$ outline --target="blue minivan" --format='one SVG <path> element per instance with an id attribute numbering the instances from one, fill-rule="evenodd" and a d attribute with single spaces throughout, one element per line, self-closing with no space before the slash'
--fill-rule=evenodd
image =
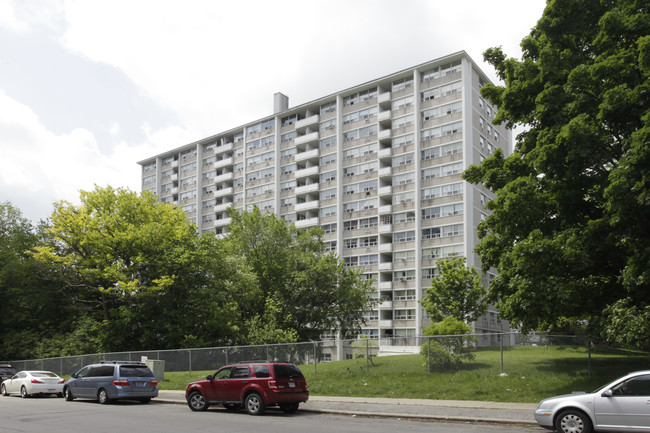
<path id="1" fill-rule="evenodd" d="M 77 398 L 95 399 L 102 404 L 107 404 L 114 400 L 136 400 L 146 404 L 153 398 L 158 397 L 158 390 L 157 381 L 153 373 L 146 364 L 142 363 L 122 361 L 106 361 L 86 366 L 71 376 L 64 384 L 63 391 L 66 400 L 71 401 Z"/>

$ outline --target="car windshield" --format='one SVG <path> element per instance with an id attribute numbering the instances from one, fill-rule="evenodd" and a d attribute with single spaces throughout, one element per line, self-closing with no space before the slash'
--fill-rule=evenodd
<path id="1" fill-rule="evenodd" d="M 16 373 L 16 372 L 13 368 L 9 367 L 0 367 L 0 373 L 8 374 L 12 374 L 12 375 Z"/>
<path id="2" fill-rule="evenodd" d="M 276 378 L 280 378 L 293 379 L 300 378 L 300 379 L 304 378 L 304 377 L 300 370 L 294 365 L 290 365 L 276 364 L 274 367 Z"/>
<path id="3" fill-rule="evenodd" d="M 147 366 L 120 366 L 120 375 L 123 377 L 152 377 L 155 375 L 151 371 Z"/>

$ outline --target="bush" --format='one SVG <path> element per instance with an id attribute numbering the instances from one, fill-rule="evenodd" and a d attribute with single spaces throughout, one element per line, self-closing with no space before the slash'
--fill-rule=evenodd
<path id="1" fill-rule="evenodd" d="M 475 356 L 471 350 L 476 342 L 476 338 L 472 336 L 464 336 L 464 334 L 469 334 L 472 330 L 467 324 L 452 317 L 447 317 L 440 322 L 433 323 L 424 330 L 424 335 L 437 338 L 432 338 L 421 346 L 420 353 L 423 357 L 423 366 L 430 366 L 432 370 L 441 371 L 455 371 L 459 370 L 464 360 L 469 361 L 473 360 Z"/>

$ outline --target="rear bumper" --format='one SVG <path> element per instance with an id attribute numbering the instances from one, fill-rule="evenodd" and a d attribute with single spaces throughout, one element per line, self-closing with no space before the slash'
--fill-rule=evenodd
<path id="1" fill-rule="evenodd" d="M 269 396 L 270 401 L 266 404 L 292 403 L 303 403 L 308 401 L 309 397 L 309 392 L 305 392 L 303 393 L 274 393 Z"/>
<path id="2" fill-rule="evenodd" d="M 137 388 L 126 387 L 122 387 L 116 386 L 114 390 L 109 391 L 109 399 L 133 399 L 150 398 L 154 398 L 158 396 L 159 392 L 157 386 L 152 389 L 137 390 Z"/>

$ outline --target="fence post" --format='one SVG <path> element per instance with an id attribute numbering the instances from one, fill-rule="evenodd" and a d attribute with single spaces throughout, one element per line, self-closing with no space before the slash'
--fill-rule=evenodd
<path id="1" fill-rule="evenodd" d="M 503 342 L 504 334 L 501 334 L 500 337 L 500 347 L 501 365 L 501 374 L 505 373 L 504 372 L 503 353 Z"/>
<path id="2" fill-rule="evenodd" d="M 313 344 L 314 368 L 314 373 L 317 373 L 317 344 L 315 341 Z"/>
<path id="3" fill-rule="evenodd" d="M 368 375 L 369 371 L 369 342 L 370 338 L 367 338 L 366 341 L 366 372 Z"/>
<path id="4" fill-rule="evenodd" d="M 592 377 L 591 358 L 591 342 L 589 341 L 587 342 L 588 348 L 588 376 L 591 377 Z"/>
<path id="5" fill-rule="evenodd" d="M 430 341 L 431 337 L 429 336 L 427 336 L 427 370 L 429 374 L 431 372 L 430 363 L 431 365 L 430 358 Z"/>
<path id="6" fill-rule="evenodd" d="M 188 351 L 189 370 L 190 377 L 192 374 L 192 356 L 191 354 L 192 352 L 190 348 Z"/>

